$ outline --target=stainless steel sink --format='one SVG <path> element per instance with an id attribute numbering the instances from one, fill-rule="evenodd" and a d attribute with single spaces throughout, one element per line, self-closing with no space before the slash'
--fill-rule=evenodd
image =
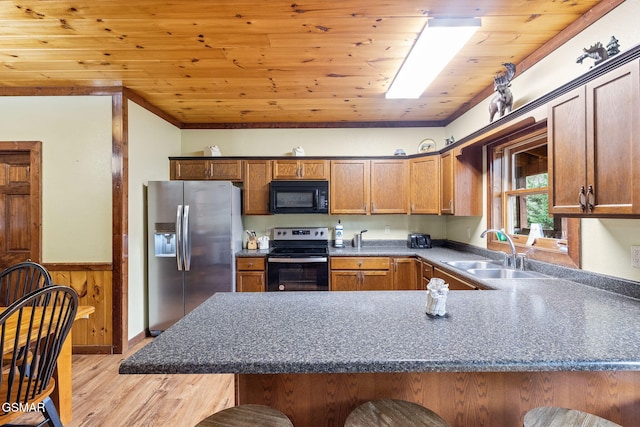
<path id="1" fill-rule="evenodd" d="M 491 261 L 471 260 L 461 260 L 459 261 L 449 261 L 444 263 L 448 265 L 464 270 L 479 269 L 486 269 L 490 268 L 494 269 L 503 267 L 500 263 Z"/>
<path id="2" fill-rule="evenodd" d="M 540 277 L 540 275 L 532 272 L 516 270 L 505 268 L 478 268 L 476 269 L 467 269 L 467 272 L 479 278 L 485 278 L 489 279 L 492 278 L 499 279 L 501 278 L 506 279 L 529 278 L 533 278 Z"/>

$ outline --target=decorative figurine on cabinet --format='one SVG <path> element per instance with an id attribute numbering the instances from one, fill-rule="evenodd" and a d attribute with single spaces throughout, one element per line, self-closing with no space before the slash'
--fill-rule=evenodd
<path id="1" fill-rule="evenodd" d="M 490 115 L 490 122 L 492 122 L 496 113 L 499 113 L 501 118 L 505 114 L 511 112 L 513 104 L 513 96 L 511 90 L 509 89 L 511 80 L 512 80 L 516 73 L 516 66 L 512 63 L 503 63 L 502 65 L 507 69 L 506 73 L 494 76 L 494 89 L 496 93 L 490 103 L 489 109 Z"/>
<path id="2" fill-rule="evenodd" d="M 612 36 L 606 47 L 603 46 L 601 42 L 598 42 L 588 48 L 583 48 L 583 53 L 577 58 L 576 62 L 582 64 L 585 59 L 589 58 L 595 61 L 591 68 L 599 64 L 609 58 L 619 53 L 619 43 L 615 36 Z"/>

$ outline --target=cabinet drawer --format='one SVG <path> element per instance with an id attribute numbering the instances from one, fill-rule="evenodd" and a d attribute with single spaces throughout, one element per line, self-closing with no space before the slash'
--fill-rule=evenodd
<path id="1" fill-rule="evenodd" d="M 388 270 L 390 267 L 390 257 L 332 257 L 330 260 L 330 266 L 332 270 L 356 270 L 360 269 L 375 270 Z"/>
<path id="2" fill-rule="evenodd" d="M 261 257 L 238 257 L 236 260 L 236 267 L 238 271 L 261 271 L 265 270 L 265 258 Z"/>

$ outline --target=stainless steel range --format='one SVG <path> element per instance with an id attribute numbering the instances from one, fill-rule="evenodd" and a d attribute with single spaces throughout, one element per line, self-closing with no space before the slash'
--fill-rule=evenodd
<path id="1" fill-rule="evenodd" d="M 274 228 L 271 244 L 271 250 L 267 257 L 267 291 L 327 291 L 329 287 L 329 270 L 328 259 L 329 233 L 327 227 L 300 227 L 296 228 Z"/>

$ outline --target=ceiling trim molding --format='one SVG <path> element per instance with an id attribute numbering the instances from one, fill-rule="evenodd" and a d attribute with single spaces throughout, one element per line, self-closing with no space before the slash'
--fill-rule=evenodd
<path id="1" fill-rule="evenodd" d="M 362 122 L 268 122 L 234 123 L 187 123 L 183 124 L 182 129 L 240 129 L 281 128 L 389 128 L 412 127 L 441 127 L 445 126 L 445 121 L 409 121 L 405 122 L 395 121 L 366 121 Z"/>
<path id="2" fill-rule="evenodd" d="M 4 86 L 0 88 L 0 96 L 110 96 L 122 93 L 124 87 L 120 86 L 94 87 L 77 86 L 65 87 L 46 87 L 42 86 L 34 87 L 16 87 Z"/>

